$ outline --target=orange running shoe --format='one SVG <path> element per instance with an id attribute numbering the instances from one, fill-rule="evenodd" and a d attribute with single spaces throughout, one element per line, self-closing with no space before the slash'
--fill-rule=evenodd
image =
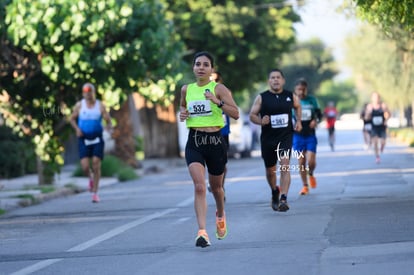
<path id="1" fill-rule="evenodd" d="M 198 247 L 202 247 L 203 248 L 211 245 L 211 244 L 209 240 L 208 234 L 207 234 L 206 230 L 202 229 L 200 231 L 199 229 L 196 239 L 196 244 L 194 244 Z"/>
<path id="2" fill-rule="evenodd" d="M 309 194 L 309 190 L 308 186 L 303 186 L 303 187 L 300 192 L 300 195 L 308 195 Z"/>
<path id="3" fill-rule="evenodd" d="M 316 188 L 317 186 L 316 178 L 312 175 L 309 175 L 309 183 L 311 188 Z"/>
<path id="4" fill-rule="evenodd" d="M 218 217 L 216 211 L 216 236 L 218 240 L 224 239 L 227 235 L 227 231 L 226 218 L 224 213 L 222 217 Z"/>

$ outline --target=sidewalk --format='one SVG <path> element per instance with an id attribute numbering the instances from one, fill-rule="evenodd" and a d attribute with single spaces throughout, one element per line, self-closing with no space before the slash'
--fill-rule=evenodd
<path id="1" fill-rule="evenodd" d="M 0 179 L 0 209 L 7 212 L 20 207 L 26 207 L 31 205 L 38 204 L 51 199 L 75 194 L 88 191 L 88 179 L 85 177 L 72 177 L 73 173 L 76 169 L 76 165 L 67 165 L 62 168 L 61 174 L 55 176 L 55 183 L 52 185 L 38 186 L 38 175 L 34 174 L 26 175 L 21 177 L 10 179 Z M 170 159 L 148 159 L 142 161 L 142 168 L 136 170 L 137 175 L 140 177 L 147 174 L 159 173 L 170 167 L 175 167 L 185 165 L 184 159 L 178 158 Z M 100 189 L 119 183 L 117 177 L 105 177 L 100 179 Z M 53 192 L 43 193 L 39 187 L 50 187 L 54 188 Z"/>

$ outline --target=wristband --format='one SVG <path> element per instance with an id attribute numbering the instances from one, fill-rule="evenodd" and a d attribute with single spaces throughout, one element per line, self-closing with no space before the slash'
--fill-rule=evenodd
<path id="1" fill-rule="evenodd" d="M 223 102 L 225 101 L 221 101 L 219 102 L 221 103 L 217 104 L 218 108 L 222 108 L 225 103 Z"/>

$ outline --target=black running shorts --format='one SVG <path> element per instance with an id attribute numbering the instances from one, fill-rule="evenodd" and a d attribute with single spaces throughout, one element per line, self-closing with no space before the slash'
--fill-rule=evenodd
<path id="1" fill-rule="evenodd" d="M 104 157 L 104 141 L 102 136 L 99 136 L 92 139 L 88 139 L 83 137 L 79 137 L 78 140 L 79 155 L 80 159 L 87 158 L 97 157 L 101 159 L 101 161 Z"/>
<path id="2" fill-rule="evenodd" d="M 290 158 L 292 149 L 293 132 L 289 132 L 284 135 L 277 138 L 267 138 L 261 140 L 261 151 L 265 166 L 267 168 L 275 166 L 277 162 L 284 158 Z"/>
<path id="3" fill-rule="evenodd" d="M 383 139 L 385 139 L 387 135 L 387 132 L 385 127 L 372 127 L 371 131 L 370 132 L 371 137 L 377 137 Z"/>
<path id="4" fill-rule="evenodd" d="M 212 175 L 220 175 L 224 173 L 225 166 L 227 162 L 227 156 L 226 145 L 220 131 L 209 133 L 190 129 L 186 146 L 185 151 L 185 155 L 187 166 L 194 162 L 200 163 L 204 166 L 207 166 L 208 173 Z"/>

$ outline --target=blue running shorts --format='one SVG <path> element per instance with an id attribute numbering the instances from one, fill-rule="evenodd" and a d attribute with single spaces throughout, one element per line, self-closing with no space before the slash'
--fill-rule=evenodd
<path id="1" fill-rule="evenodd" d="M 78 138 L 79 151 L 79 155 L 80 159 L 87 157 L 88 158 L 97 157 L 101 159 L 102 160 L 104 156 L 104 142 L 102 136 L 99 136 L 93 139 L 87 139 L 83 137 Z"/>
<path id="2" fill-rule="evenodd" d="M 295 133 L 293 137 L 293 150 L 300 152 L 310 151 L 316 153 L 317 147 L 317 139 L 315 135 L 304 136 L 299 134 Z"/>

